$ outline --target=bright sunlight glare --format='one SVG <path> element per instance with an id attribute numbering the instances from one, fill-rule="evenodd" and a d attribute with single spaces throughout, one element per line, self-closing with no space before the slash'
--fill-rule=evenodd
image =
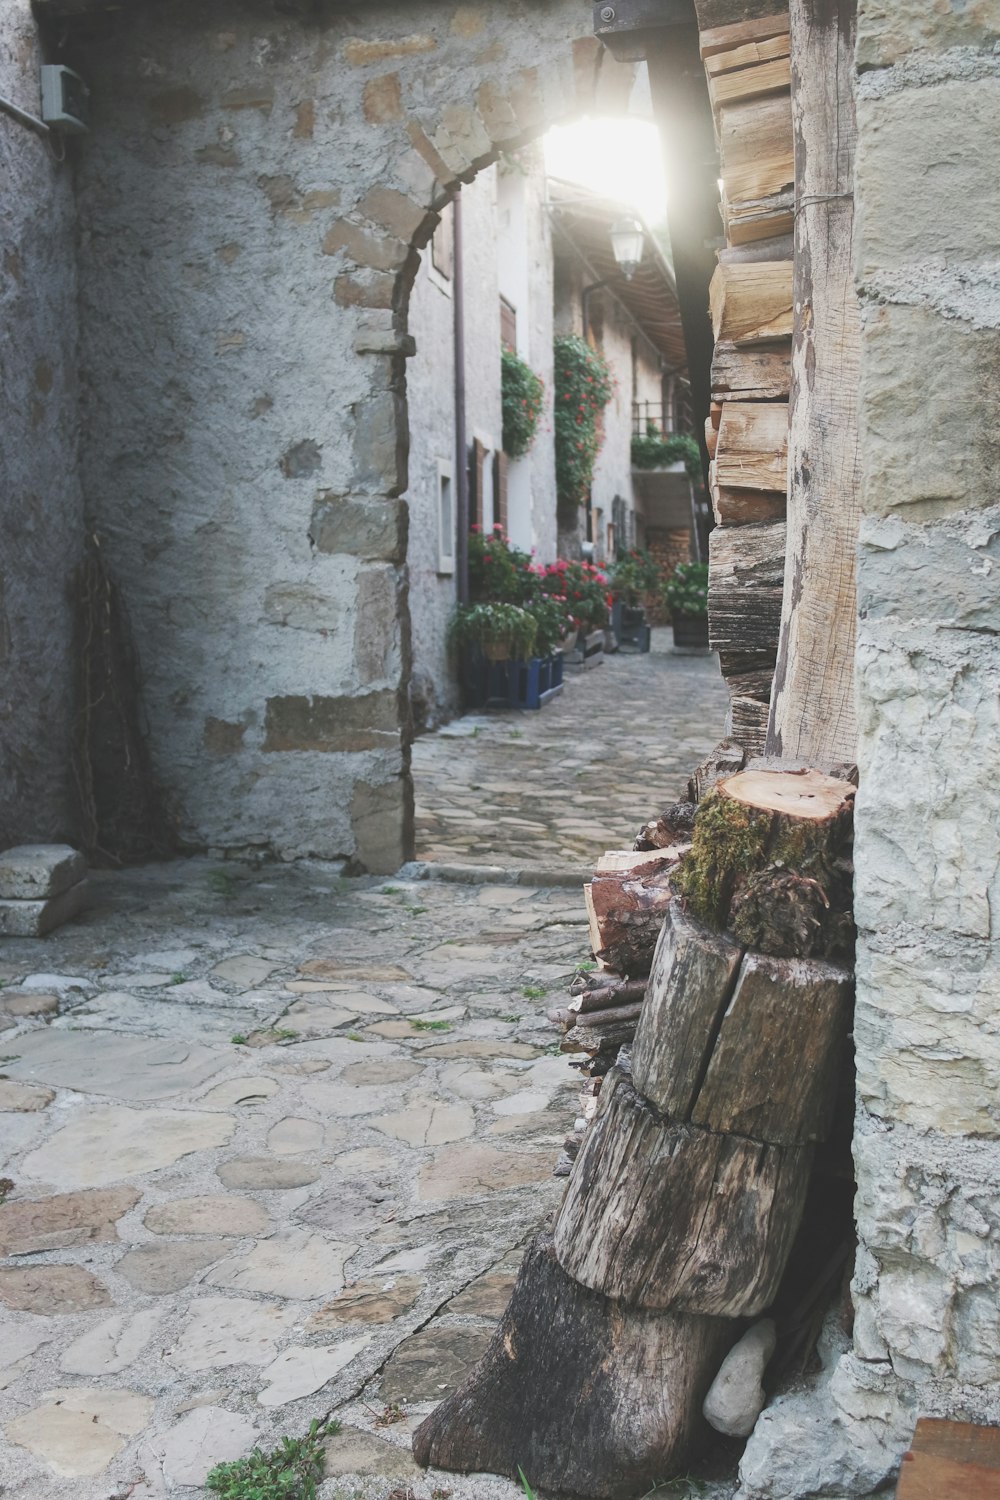
<path id="1" fill-rule="evenodd" d="M 656 125 L 647 121 L 625 118 L 617 120 L 585 118 L 571 125 L 553 127 L 544 138 L 546 169 L 550 177 L 578 184 L 594 192 L 635 207 L 651 226 L 662 224 L 666 214 L 666 199 L 660 139 Z"/>

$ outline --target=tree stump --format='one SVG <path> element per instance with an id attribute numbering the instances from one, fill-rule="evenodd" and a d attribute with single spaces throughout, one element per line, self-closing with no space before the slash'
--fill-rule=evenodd
<path id="1" fill-rule="evenodd" d="M 417 1463 L 463 1473 L 490 1472 L 516 1477 L 519 1466 L 534 1487 L 604 1500 L 632 1500 L 655 1483 L 686 1467 L 697 1444 L 707 1435 L 700 1410 L 705 1393 L 740 1329 L 718 1318 L 631 1310 L 577 1284 L 558 1266 L 550 1236 L 538 1236 L 526 1253 L 510 1303 L 483 1358 L 465 1383 L 422 1422 L 413 1436 L 413 1450 Z"/>
<path id="2" fill-rule="evenodd" d="M 690 849 L 673 880 L 692 915 L 715 931 L 729 930 L 749 947 L 779 957 L 834 957 L 849 951 L 852 935 L 850 850 L 855 789 L 851 783 L 813 771 L 747 770 L 720 782 L 698 807 Z"/>
<path id="3" fill-rule="evenodd" d="M 784 1147 L 667 1121 L 635 1089 L 622 1058 L 603 1084 L 598 1111 L 577 1158 L 554 1228 L 555 1251 L 562 1269 L 582 1284 L 633 1307 L 735 1318 L 757 1316 L 774 1299 L 800 1219 L 808 1185 L 812 1154 L 810 1147 Z"/>

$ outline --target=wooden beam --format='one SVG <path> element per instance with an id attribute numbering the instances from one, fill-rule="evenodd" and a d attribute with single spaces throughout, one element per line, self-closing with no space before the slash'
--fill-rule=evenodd
<path id="1" fill-rule="evenodd" d="M 741 101 L 758 99 L 790 88 L 790 64 L 787 56 L 760 63 L 755 66 L 721 74 L 710 80 L 710 94 L 715 108 Z"/>
<path id="2" fill-rule="evenodd" d="M 861 471 L 858 411 L 860 356 L 860 313 L 853 280 L 853 174 L 856 138 L 853 61 L 855 0 L 833 0 L 819 8 L 807 0 L 792 0 L 791 13 L 796 179 L 795 323 L 789 453 L 788 545 L 784 610 L 768 741 L 769 753 L 791 757 L 855 759 L 857 736 L 854 696 L 854 656 L 856 633 L 856 554 L 860 512 Z"/>
<path id="3" fill-rule="evenodd" d="M 712 368 L 712 393 L 715 400 L 735 399 L 768 401 L 779 399 L 787 400 L 790 392 L 790 342 L 763 348 L 738 347 L 728 342 L 721 342 L 716 345 Z"/>
<path id="4" fill-rule="evenodd" d="M 705 59 L 706 72 L 711 80 L 724 73 L 789 56 L 790 52 L 790 37 L 787 31 L 769 40 L 748 43 L 710 56 Z"/>
<path id="5" fill-rule="evenodd" d="M 785 524 L 781 520 L 738 527 L 717 527 L 710 537 L 710 572 L 709 621 L 711 646 L 718 651 L 756 653 L 776 650 L 780 626 L 785 554 Z"/>
<path id="6" fill-rule="evenodd" d="M 715 465 L 717 483 L 720 487 L 784 492 L 787 482 L 788 409 L 786 403 L 728 401 L 723 403 Z"/>

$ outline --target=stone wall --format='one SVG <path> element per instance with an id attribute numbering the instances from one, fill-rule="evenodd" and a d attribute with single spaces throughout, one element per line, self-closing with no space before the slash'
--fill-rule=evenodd
<path id="1" fill-rule="evenodd" d="M 60 164 L 48 142 L 6 114 L 0 114 L 0 181 L 3 185 L 3 232 L 0 247 L 0 381 L 4 410 L 0 449 L 0 531 L 3 540 L 0 579 L 0 847 L 27 840 L 75 838 L 76 824 L 70 767 L 70 741 L 73 695 L 70 578 L 80 556 L 83 532 L 81 498 L 76 469 L 77 425 L 77 338 L 72 159 Z M 39 112 L 39 66 L 45 60 L 28 0 L 7 0 L 0 13 L 0 93 L 33 115 Z"/>
<path id="2" fill-rule="evenodd" d="M 995 770 L 1000 718 L 1000 495 L 997 409 L 1000 354 L 1000 191 L 995 165 L 1000 128 L 1000 21 L 995 4 L 861 0 L 859 7 L 859 132 L 856 270 L 863 311 L 862 426 L 865 513 L 860 541 L 858 675 L 861 781 L 857 813 L 858 994 L 857 1219 L 861 1243 L 853 1286 L 855 1313 L 853 1347 L 844 1352 L 828 1341 L 824 1407 L 808 1396 L 783 1400 L 764 1415 L 744 1458 L 742 1497 L 803 1500 L 814 1495 L 865 1495 L 888 1487 L 920 1413 L 1000 1422 L 1000 933 L 1000 789 Z"/>
<path id="3" fill-rule="evenodd" d="M 602 89 L 624 98 L 633 73 L 610 62 L 590 35 L 590 11 L 573 0 L 499 7 L 432 2 L 334 12 L 306 24 L 259 0 L 179 0 L 167 7 L 141 2 L 79 34 L 75 54 L 95 93 L 95 129 L 84 150 L 79 177 L 81 306 L 86 394 L 83 470 L 88 507 L 129 606 L 140 652 L 153 757 L 182 846 L 349 857 L 374 870 L 391 870 L 411 851 L 412 829 L 407 692 L 410 629 L 405 594 L 406 417 L 403 380 L 412 243 L 421 244 L 454 183 L 556 121 L 592 107 Z"/>

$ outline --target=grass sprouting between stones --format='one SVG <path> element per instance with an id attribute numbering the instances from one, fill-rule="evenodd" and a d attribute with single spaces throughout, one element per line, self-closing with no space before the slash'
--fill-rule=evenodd
<path id="1" fill-rule="evenodd" d="M 257 1447 L 243 1459 L 214 1466 L 206 1478 L 206 1490 L 222 1500 L 314 1500 L 325 1473 L 324 1440 L 340 1431 L 340 1422 L 314 1420 L 303 1438 L 283 1438 L 278 1446 L 267 1454 Z"/>
<path id="2" fill-rule="evenodd" d="M 451 1031 L 451 1023 L 447 1021 L 431 1021 L 412 1018 L 408 1018 L 410 1026 L 419 1031 Z"/>

